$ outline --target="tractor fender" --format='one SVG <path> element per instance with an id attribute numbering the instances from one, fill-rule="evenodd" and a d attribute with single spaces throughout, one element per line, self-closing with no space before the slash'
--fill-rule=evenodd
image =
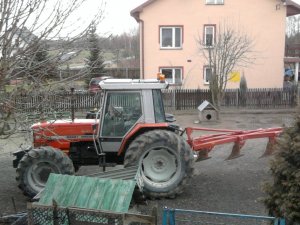
<path id="1" fill-rule="evenodd" d="M 163 129 L 170 130 L 175 132 L 177 130 L 177 126 L 172 125 L 174 124 L 164 123 L 158 123 L 150 124 L 144 123 L 146 124 L 136 124 L 133 128 L 123 139 L 120 147 L 118 152 L 118 156 L 119 156 L 124 153 L 125 153 L 125 151 L 131 142 L 133 140 L 139 135 L 145 132 L 152 130 L 159 129 Z"/>
<path id="2" fill-rule="evenodd" d="M 13 168 L 17 168 L 20 160 L 22 159 L 25 154 L 29 152 L 32 148 L 33 147 L 28 147 L 25 149 L 20 149 L 12 153 L 12 155 L 16 157 L 13 161 Z"/>

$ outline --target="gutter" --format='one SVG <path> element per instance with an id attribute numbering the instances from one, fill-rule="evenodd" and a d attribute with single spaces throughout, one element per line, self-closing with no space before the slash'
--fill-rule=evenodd
<path id="1" fill-rule="evenodd" d="M 142 20 L 140 20 L 140 24 L 142 27 L 140 30 L 141 34 L 140 34 L 141 36 L 140 41 L 141 41 L 140 45 L 141 49 L 141 57 L 140 55 L 141 61 L 141 79 L 145 79 L 145 75 L 144 72 L 145 74 L 144 63 L 145 65 L 144 60 L 144 21 Z"/>
<path id="2" fill-rule="evenodd" d="M 141 8 L 142 7 L 138 7 L 138 8 L 131 11 L 130 15 L 135 18 L 138 23 L 139 23 L 140 37 L 140 70 L 140 79 L 144 79 L 145 77 L 144 72 L 145 74 L 144 65 L 144 22 L 139 16 L 140 11 L 136 11 L 136 10 Z"/>

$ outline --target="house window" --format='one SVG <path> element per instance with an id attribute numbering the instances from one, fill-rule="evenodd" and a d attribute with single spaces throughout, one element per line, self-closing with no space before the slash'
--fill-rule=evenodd
<path id="1" fill-rule="evenodd" d="M 181 48 L 182 46 L 182 27 L 160 27 L 160 48 L 164 48 L 168 49 L 173 48 Z"/>
<path id="2" fill-rule="evenodd" d="M 216 5 L 219 4 L 224 4 L 224 0 L 206 0 L 206 4 Z"/>
<path id="3" fill-rule="evenodd" d="M 204 68 L 204 74 L 203 76 L 204 84 L 209 84 L 212 74 L 212 68 L 208 66 L 207 66 L 205 67 Z"/>
<path id="4" fill-rule="evenodd" d="M 204 25 L 204 40 L 205 46 L 212 46 L 214 45 L 215 35 L 215 25 Z"/>
<path id="5" fill-rule="evenodd" d="M 182 82 L 182 68 L 162 68 L 161 67 L 160 72 L 165 75 L 165 77 L 166 81 L 170 84 L 181 84 Z"/>

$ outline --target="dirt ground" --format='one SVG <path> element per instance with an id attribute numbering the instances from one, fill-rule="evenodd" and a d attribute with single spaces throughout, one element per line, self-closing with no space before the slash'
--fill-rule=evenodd
<path id="1" fill-rule="evenodd" d="M 259 156 L 264 152 L 268 139 L 257 139 L 247 141 L 242 150 L 244 156 L 230 161 L 225 161 L 226 157 L 231 153 L 232 144 L 228 144 L 216 147 L 210 154 L 211 159 L 199 162 L 195 164 L 195 175 L 183 194 L 173 199 L 149 200 L 147 206 L 138 206 L 138 209 L 144 213 L 150 212 L 153 206 L 157 206 L 160 214 L 164 206 L 175 208 L 199 210 L 264 215 L 268 215 L 263 205 L 259 200 L 264 195 L 261 189 L 262 183 L 270 179 L 269 169 L 269 161 L 271 157 L 263 158 Z M 210 121 L 208 122 L 194 123 L 198 120 L 198 116 L 196 112 L 175 112 L 177 123 L 184 127 L 191 126 L 216 128 L 239 129 L 243 130 L 283 126 L 283 124 L 290 125 L 294 116 L 293 112 L 284 110 L 279 112 L 272 111 L 261 113 L 262 112 L 243 113 L 236 111 L 222 113 L 219 122 Z M 15 170 L 12 166 L 13 156 L 10 154 L 17 149 L 24 142 L 30 143 L 30 139 L 25 138 L 22 133 L 8 140 L 0 140 L 0 215 L 23 211 L 26 211 L 26 204 L 28 200 L 17 187 L 15 179 Z M 84 167 L 78 172 L 83 173 L 90 168 Z"/>

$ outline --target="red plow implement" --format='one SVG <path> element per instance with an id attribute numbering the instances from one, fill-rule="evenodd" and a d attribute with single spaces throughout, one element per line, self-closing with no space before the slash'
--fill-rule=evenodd
<path id="1" fill-rule="evenodd" d="M 244 145 L 246 140 L 250 139 L 265 138 L 269 139 L 265 152 L 262 156 L 266 156 L 272 154 L 274 150 L 274 145 L 277 137 L 282 133 L 283 127 L 252 130 L 243 131 L 243 130 L 214 129 L 208 128 L 203 128 L 189 127 L 185 129 L 187 136 L 187 141 L 191 147 L 198 155 L 197 161 L 204 160 L 209 158 L 208 154 L 215 146 L 228 143 L 234 143 L 232 151 L 227 160 L 233 159 L 241 156 L 240 150 Z M 213 134 L 203 135 L 199 137 L 192 137 L 193 131 L 200 131 L 215 132 L 218 134 Z"/>

